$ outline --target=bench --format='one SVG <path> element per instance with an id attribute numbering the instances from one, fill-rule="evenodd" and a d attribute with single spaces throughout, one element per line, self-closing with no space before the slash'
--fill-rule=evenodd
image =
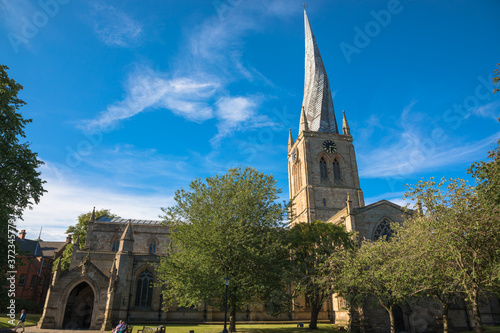
<path id="1" fill-rule="evenodd" d="M 166 331 L 164 326 L 162 325 L 159 326 L 155 328 L 153 327 L 149 327 L 143 326 L 143 328 L 138 330 L 137 333 L 165 333 Z"/>
<path id="2" fill-rule="evenodd" d="M 119 331 L 119 333 L 132 333 L 133 329 L 133 326 L 129 325 L 125 325 L 125 328 L 122 327 Z M 111 333 L 113 331 L 112 329 Z"/>

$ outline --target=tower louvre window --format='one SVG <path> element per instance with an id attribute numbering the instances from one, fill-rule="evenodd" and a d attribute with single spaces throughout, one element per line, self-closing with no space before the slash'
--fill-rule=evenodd
<path id="1" fill-rule="evenodd" d="M 323 156 L 320 160 L 320 173 L 321 179 L 328 179 L 328 174 L 326 161 L 325 160 Z"/>
<path id="2" fill-rule="evenodd" d="M 334 182 L 340 182 L 341 180 L 341 173 L 340 166 L 339 162 L 337 158 L 335 158 L 333 162 Z"/>

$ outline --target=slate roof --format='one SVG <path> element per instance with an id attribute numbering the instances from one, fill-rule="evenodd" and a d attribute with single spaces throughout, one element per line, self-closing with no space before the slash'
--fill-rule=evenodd
<path id="1" fill-rule="evenodd" d="M 130 220 L 131 224 L 132 224 L 153 225 L 161 225 L 163 221 L 156 220 L 152 220 L 134 219 L 114 218 L 106 217 L 108 216 L 104 216 L 97 219 L 96 222 L 115 223 L 124 224 L 128 224 Z"/>
<path id="2" fill-rule="evenodd" d="M 66 242 L 48 242 L 42 241 L 38 242 L 37 240 L 24 239 L 16 238 L 16 241 L 19 247 L 20 254 L 26 254 L 31 255 L 37 257 L 52 257 L 65 246 Z"/>

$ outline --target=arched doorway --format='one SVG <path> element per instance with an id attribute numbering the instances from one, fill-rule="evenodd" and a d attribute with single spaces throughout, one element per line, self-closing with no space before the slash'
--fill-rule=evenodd
<path id="1" fill-rule="evenodd" d="M 63 329 L 89 329 L 91 324 L 94 301 L 95 296 L 93 290 L 87 282 L 82 282 L 74 287 L 68 297 L 64 314 Z"/>

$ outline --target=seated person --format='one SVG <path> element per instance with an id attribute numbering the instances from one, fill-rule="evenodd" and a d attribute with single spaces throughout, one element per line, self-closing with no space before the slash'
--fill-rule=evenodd
<path id="1" fill-rule="evenodd" d="M 124 321 L 120 320 L 118 325 L 112 330 L 112 333 L 120 333 L 121 331 L 122 326 L 123 328 L 123 322 Z"/>
<path id="2" fill-rule="evenodd" d="M 122 322 L 122 326 L 119 331 L 120 333 L 128 331 L 127 330 L 127 325 L 123 320 Z"/>

